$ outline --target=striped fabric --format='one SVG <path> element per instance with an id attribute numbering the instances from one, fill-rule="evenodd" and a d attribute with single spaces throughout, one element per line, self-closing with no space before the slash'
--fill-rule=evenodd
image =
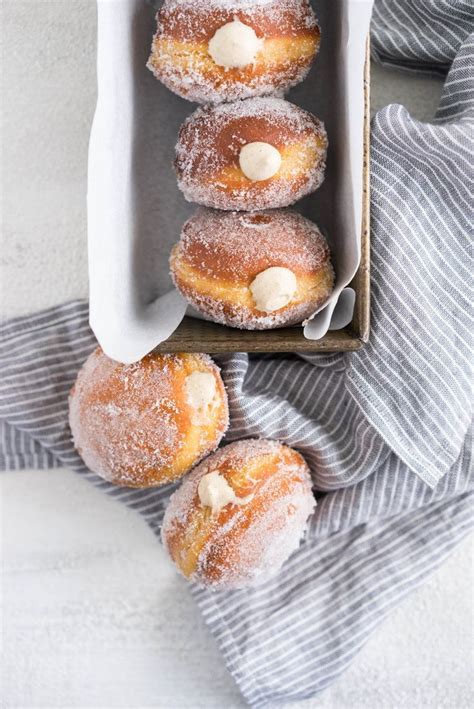
<path id="1" fill-rule="evenodd" d="M 371 36 L 373 57 L 384 66 L 394 66 L 400 69 L 444 76 L 450 68 L 460 46 L 472 31 L 474 19 L 474 3 L 470 0 L 375 0 Z"/>
<path id="2" fill-rule="evenodd" d="M 443 66 L 454 58 L 434 125 L 415 122 L 401 106 L 390 106 L 377 114 L 372 128 L 373 328 L 370 344 L 357 355 L 222 356 L 219 360 L 230 398 L 231 424 L 228 440 L 257 435 L 281 439 L 301 451 L 310 464 L 319 503 L 304 542 L 274 581 L 250 590 L 214 593 L 190 587 L 230 669 L 250 706 L 261 707 L 315 695 L 341 674 L 391 608 L 438 566 L 473 525 L 473 506 L 470 356 L 469 260 L 469 229 L 472 222 L 472 187 L 474 36 L 468 38 L 467 24 L 474 14 L 470 3 L 442 0 L 414 3 L 379 0 L 373 26 L 376 56 L 403 64 Z M 67 424 L 67 394 L 84 359 L 96 344 L 88 325 L 87 304 L 78 301 L 5 324 L 0 333 L 0 412 L 3 468 L 68 466 L 89 479 L 92 483 L 141 513 L 157 534 L 172 486 L 147 492 L 113 487 L 88 471 L 73 448 Z M 431 15 L 456 17 L 456 26 L 445 22 L 441 31 Z"/>

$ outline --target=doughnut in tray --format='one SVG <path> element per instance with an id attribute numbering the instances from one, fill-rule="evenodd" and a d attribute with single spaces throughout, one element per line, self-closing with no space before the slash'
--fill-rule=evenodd
<path id="1" fill-rule="evenodd" d="M 179 186 L 172 166 L 176 158 L 175 148 L 180 130 L 193 113 L 205 110 L 210 96 L 196 96 L 202 108 L 179 95 L 155 77 L 156 67 L 150 66 L 157 39 L 156 4 L 135 0 L 125 3 L 98 2 L 98 101 L 90 141 L 88 187 L 88 224 L 91 325 L 105 353 L 123 363 L 135 362 L 156 347 L 160 352 L 299 351 L 338 351 L 359 349 L 368 336 L 369 285 L 368 264 L 368 131 L 369 119 L 367 45 L 371 3 L 367 0 L 317 0 L 304 10 L 305 3 L 281 1 L 280 7 L 290 8 L 286 25 L 281 16 L 275 26 L 268 18 L 257 27 L 244 13 L 269 13 L 274 0 L 242 1 L 235 20 L 225 13 L 236 4 L 230 0 L 208 0 L 193 4 L 196 12 L 213 7 L 205 37 L 176 28 L 174 41 L 185 45 L 183 62 L 213 39 L 211 50 L 225 84 L 242 85 L 240 93 L 228 94 L 233 101 L 277 103 L 283 99 L 319 120 L 319 167 L 314 162 L 305 186 L 292 185 L 289 196 L 274 183 L 271 190 L 280 192 L 281 200 L 272 202 L 272 207 L 291 207 L 315 224 L 328 243 L 335 276 L 332 294 L 314 320 L 301 313 L 306 325 L 289 320 L 270 330 L 245 330 L 204 320 L 205 314 L 188 309 L 188 303 L 174 286 L 168 260 L 185 224 L 196 212 L 196 205 L 186 200 L 185 195 L 206 206 L 227 211 L 266 211 L 269 190 L 255 167 L 261 144 L 273 145 L 271 133 L 254 135 L 248 155 L 240 156 L 255 189 L 234 196 L 237 202 L 224 204 L 204 189 L 196 200 L 195 187 L 186 177 L 186 147 L 177 162 Z M 225 44 L 240 35 L 245 52 L 255 60 L 252 72 L 232 83 L 243 67 L 228 67 L 229 62 L 241 61 Z M 264 163 L 271 172 L 279 158 L 292 172 L 292 144 L 280 130 L 277 156 L 263 148 Z M 267 99 L 268 76 L 257 83 L 274 65 L 278 95 Z M 283 76 L 281 58 L 301 57 L 301 64 Z M 301 6 L 307 18 L 304 31 L 290 9 Z M 216 110 L 226 111 L 226 101 L 213 95 Z M 181 11 L 191 3 L 174 0 L 169 4 Z M 232 174 L 224 168 L 224 191 L 232 181 Z M 245 19 L 260 40 L 234 22 L 246 25 Z M 250 191 L 257 196 L 249 206 Z M 319 177 L 324 162 L 324 182 Z M 355 290 L 356 308 L 351 318 Z M 217 30 L 229 24 L 223 35 Z"/>

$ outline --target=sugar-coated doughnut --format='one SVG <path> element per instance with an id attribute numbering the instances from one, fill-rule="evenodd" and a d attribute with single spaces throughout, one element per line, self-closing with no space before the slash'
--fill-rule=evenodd
<path id="1" fill-rule="evenodd" d="M 318 23 L 308 0 L 165 0 L 157 15 L 157 31 L 152 44 L 151 53 L 147 66 L 166 86 L 179 95 L 191 101 L 216 103 L 250 97 L 284 92 L 304 79 L 319 48 L 320 34 Z"/>
<path id="2" fill-rule="evenodd" d="M 98 348 L 90 356 L 80 371 L 70 395 L 70 424 L 76 448 L 89 468 L 110 482 L 120 485 L 139 488 L 157 486 L 178 479 L 205 456 L 217 447 L 228 426 L 228 408 L 226 392 L 218 369 L 209 356 L 200 354 L 180 354 L 172 355 L 152 353 L 137 363 L 129 365 L 120 364 L 110 359 Z"/>
<path id="3" fill-rule="evenodd" d="M 311 489 L 311 479 L 308 467 L 301 455 L 292 449 L 275 441 L 261 440 L 245 440 L 229 444 L 210 456 L 191 473 L 172 496 L 164 517 L 162 537 L 166 549 L 179 570 L 187 578 L 204 586 L 216 589 L 234 589 L 258 583 L 276 574 L 290 555 L 298 546 L 305 532 L 308 519 L 316 505 Z"/>
<path id="4" fill-rule="evenodd" d="M 270 98 L 255 98 L 230 104 L 201 107 L 185 121 L 180 131 L 176 151 L 175 167 L 179 186 L 187 200 L 218 209 L 251 211 L 288 206 L 317 189 L 324 179 L 327 148 L 327 137 L 323 123 L 306 111 L 282 99 Z"/>
<path id="5" fill-rule="evenodd" d="M 327 242 L 315 224 L 292 210 L 272 210 L 251 213 L 235 212 L 223 212 L 201 209 L 184 225 L 180 240 L 173 249 L 170 260 L 171 274 L 177 288 L 196 309 L 215 322 L 243 329 L 269 329 L 299 323 L 313 315 L 331 294 L 334 278 Z"/>

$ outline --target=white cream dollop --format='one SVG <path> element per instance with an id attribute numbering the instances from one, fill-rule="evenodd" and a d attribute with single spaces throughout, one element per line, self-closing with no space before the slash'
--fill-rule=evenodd
<path id="1" fill-rule="evenodd" d="M 186 377 L 185 386 L 187 400 L 190 406 L 194 409 L 196 416 L 192 423 L 200 423 L 206 416 L 215 398 L 217 389 L 214 375 L 209 372 L 195 371 Z"/>
<path id="2" fill-rule="evenodd" d="M 198 487 L 198 494 L 201 504 L 211 508 L 213 514 L 218 514 L 220 510 L 230 503 L 237 505 L 244 505 L 253 498 L 253 494 L 243 498 L 238 497 L 225 478 L 217 471 L 213 471 L 203 476 L 199 482 Z"/>
<path id="3" fill-rule="evenodd" d="M 256 56 L 263 46 L 264 41 L 258 38 L 253 28 L 236 19 L 219 28 L 209 42 L 208 47 L 209 54 L 217 65 L 227 69 L 234 68 L 241 68 L 254 63 Z"/>
<path id="4" fill-rule="evenodd" d="M 270 267 L 256 276 L 250 285 L 250 289 L 257 309 L 264 312 L 269 313 L 284 307 L 290 303 L 297 290 L 297 280 L 295 275 L 290 269 L 283 267 Z"/>
<path id="5" fill-rule="evenodd" d="M 252 142 L 244 146 L 240 151 L 239 160 L 240 168 L 247 178 L 253 181 L 260 181 L 270 179 L 280 170 L 282 159 L 280 152 L 271 144 L 264 142 Z"/>

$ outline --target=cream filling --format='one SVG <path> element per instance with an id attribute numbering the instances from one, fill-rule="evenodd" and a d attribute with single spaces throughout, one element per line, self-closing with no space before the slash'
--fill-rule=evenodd
<path id="1" fill-rule="evenodd" d="M 263 47 L 264 41 L 258 38 L 253 28 L 246 25 L 236 19 L 219 28 L 209 42 L 208 47 L 209 54 L 216 64 L 227 69 L 244 67 L 254 63 L 258 53 Z"/>
<path id="2" fill-rule="evenodd" d="M 198 495 L 202 505 L 211 508 L 213 514 L 218 514 L 222 508 L 231 503 L 235 505 L 242 505 L 246 504 L 252 500 L 253 494 L 242 498 L 238 497 L 225 478 L 216 471 L 213 471 L 203 476 L 199 482 L 198 489 Z"/>
<path id="3" fill-rule="evenodd" d="M 213 407 L 217 392 L 216 380 L 212 373 L 206 372 L 196 371 L 186 377 L 185 386 L 187 400 L 194 413 L 192 420 L 193 423 L 198 425 L 206 422 Z"/>
<path id="4" fill-rule="evenodd" d="M 295 274 L 289 269 L 282 267 L 270 267 L 256 276 L 250 286 L 250 290 L 255 303 L 256 309 L 267 313 L 271 313 L 284 307 L 290 303 L 294 296 L 297 290 L 297 280 Z"/>
<path id="5" fill-rule="evenodd" d="M 239 161 L 240 167 L 245 176 L 252 181 L 261 181 L 269 179 L 279 172 L 282 162 L 282 157 L 279 151 L 271 144 L 264 142 L 253 142 L 246 145 L 240 150 Z"/>

